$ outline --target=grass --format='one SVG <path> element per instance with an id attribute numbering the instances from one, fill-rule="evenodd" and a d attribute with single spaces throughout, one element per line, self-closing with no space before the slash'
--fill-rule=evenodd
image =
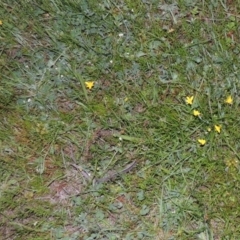
<path id="1" fill-rule="evenodd" d="M 62 0 L 46 1 L 11 1 L 5 0 L 0 3 L 0 38 L 1 42 L 0 81 L 0 239 L 57 239 L 61 240 L 88 239 L 208 239 L 239 239 L 239 146 L 239 51 L 239 1 L 180 1 L 170 4 L 165 1 L 83 1 Z M 136 165 L 131 171 L 124 174 L 120 172 L 135 161 Z M 113 170 L 119 172 L 117 179 L 109 177 Z M 96 184 L 107 177 L 111 179 L 107 182 Z M 93 87 L 84 83 L 94 81 Z"/>

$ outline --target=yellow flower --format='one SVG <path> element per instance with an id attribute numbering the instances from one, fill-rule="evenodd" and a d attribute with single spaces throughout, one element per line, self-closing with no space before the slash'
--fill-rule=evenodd
<path id="1" fill-rule="evenodd" d="M 221 131 L 221 126 L 219 125 L 215 125 L 214 128 L 216 132 L 220 133 Z"/>
<path id="2" fill-rule="evenodd" d="M 44 135 L 48 133 L 47 125 L 42 123 L 37 123 L 36 126 L 36 132 L 42 135 Z"/>
<path id="3" fill-rule="evenodd" d="M 192 105 L 194 97 L 195 96 L 187 96 L 185 100 L 186 103 L 190 105 Z"/>
<path id="4" fill-rule="evenodd" d="M 193 110 L 193 115 L 196 116 L 200 116 L 202 114 L 197 110 Z"/>
<path id="5" fill-rule="evenodd" d="M 210 126 L 209 128 L 208 126 L 207 131 L 210 132 L 211 130 Z"/>
<path id="6" fill-rule="evenodd" d="M 236 169 L 239 165 L 239 163 L 238 159 L 227 159 L 225 162 L 225 163 L 228 168 L 232 167 L 236 167 Z"/>
<path id="7" fill-rule="evenodd" d="M 93 88 L 94 84 L 94 82 L 92 81 L 87 81 L 85 82 L 86 88 L 87 88 L 91 90 Z"/>
<path id="8" fill-rule="evenodd" d="M 3 23 L 2 20 L 0 20 L 0 27 Z"/>
<path id="9" fill-rule="evenodd" d="M 199 144 L 202 146 L 206 144 L 206 140 L 204 139 L 198 139 Z"/>
<path id="10" fill-rule="evenodd" d="M 230 106 L 233 102 L 233 100 L 231 96 L 228 96 L 225 101 L 225 103 L 230 104 Z"/>

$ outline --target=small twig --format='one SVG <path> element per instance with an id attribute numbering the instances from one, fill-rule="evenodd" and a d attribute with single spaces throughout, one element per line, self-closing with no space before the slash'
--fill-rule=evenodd
<path id="1" fill-rule="evenodd" d="M 9 222 L 10 225 L 16 226 L 26 230 L 29 231 L 41 233 L 44 232 L 43 230 L 35 229 L 31 227 L 29 227 L 20 223 L 14 222 Z"/>
<path id="2" fill-rule="evenodd" d="M 0 213 L 0 214 L 6 218 L 8 222 L 7 224 L 11 224 L 10 225 L 19 227 L 29 231 L 38 232 L 44 232 L 44 231 L 39 229 L 35 229 L 31 227 L 29 227 L 20 223 L 11 221 L 9 217 L 2 213 Z"/>
<path id="3" fill-rule="evenodd" d="M 126 166 L 123 170 L 119 171 L 112 171 L 106 174 L 107 175 L 101 178 L 97 179 L 96 179 L 95 183 L 98 184 L 103 183 L 114 180 L 119 176 L 126 173 L 130 172 L 136 165 L 137 162 L 135 161 L 131 163 Z"/>
<path id="4" fill-rule="evenodd" d="M 84 178 L 86 178 L 89 182 L 91 179 L 91 174 L 90 174 L 80 166 L 79 166 L 76 164 L 71 163 L 70 165 L 74 167 L 76 170 L 80 171 Z"/>
<path id="5" fill-rule="evenodd" d="M 128 164 L 125 168 L 120 171 L 108 171 L 105 175 L 104 177 L 96 179 L 92 179 L 91 174 L 89 173 L 80 166 L 76 164 L 71 163 L 70 165 L 80 172 L 87 181 L 90 182 L 93 180 L 94 180 L 94 184 L 98 184 L 103 183 L 114 180 L 119 176 L 129 172 L 136 166 L 137 162 L 135 161 L 131 162 L 133 163 Z"/>

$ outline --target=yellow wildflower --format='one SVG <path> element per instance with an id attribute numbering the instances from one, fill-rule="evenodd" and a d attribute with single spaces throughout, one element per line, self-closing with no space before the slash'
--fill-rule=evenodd
<path id="1" fill-rule="evenodd" d="M 231 96 L 230 95 L 226 98 L 225 103 L 226 103 L 231 105 L 233 102 L 233 100 Z"/>
<path id="2" fill-rule="evenodd" d="M 227 159 L 225 162 L 225 163 L 228 168 L 232 167 L 236 167 L 236 169 L 239 165 L 239 161 L 236 159 Z"/>
<path id="3" fill-rule="evenodd" d="M 193 111 L 193 115 L 196 116 L 196 117 L 201 115 L 201 113 L 197 110 L 194 109 Z"/>
<path id="4" fill-rule="evenodd" d="M 90 90 L 93 88 L 94 84 L 94 82 L 92 81 L 87 81 L 85 82 L 86 88 L 88 88 Z"/>
<path id="5" fill-rule="evenodd" d="M 3 23 L 2 20 L 0 20 L 0 27 Z"/>
<path id="6" fill-rule="evenodd" d="M 207 131 L 210 132 L 211 130 L 210 126 L 209 128 L 208 126 Z"/>
<path id="7" fill-rule="evenodd" d="M 206 140 L 204 139 L 198 139 L 199 144 L 202 146 L 206 144 Z"/>
<path id="8" fill-rule="evenodd" d="M 40 134 L 40 135 L 44 135 L 48 133 L 48 129 L 46 128 L 48 128 L 46 124 L 38 123 L 36 125 L 36 132 Z"/>
<path id="9" fill-rule="evenodd" d="M 219 125 L 215 125 L 214 128 L 216 132 L 220 133 L 221 131 L 221 126 Z"/>
<path id="10" fill-rule="evenodd" d="M 187 96 L 185 100 L 186 103 L 190 105 L 192 105 L 194 97 L 195 96 Z"/>

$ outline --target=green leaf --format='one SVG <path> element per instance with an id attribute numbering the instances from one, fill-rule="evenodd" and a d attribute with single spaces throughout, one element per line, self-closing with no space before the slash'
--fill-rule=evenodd
<path id="1" fill-rule="evenodd" d="M 140 215 L 143 216 L 147 215 L 149 213 L 150 209 L 148 206 L 144 205 L 143 204 L 141 211 L 140 210 Z"/>

